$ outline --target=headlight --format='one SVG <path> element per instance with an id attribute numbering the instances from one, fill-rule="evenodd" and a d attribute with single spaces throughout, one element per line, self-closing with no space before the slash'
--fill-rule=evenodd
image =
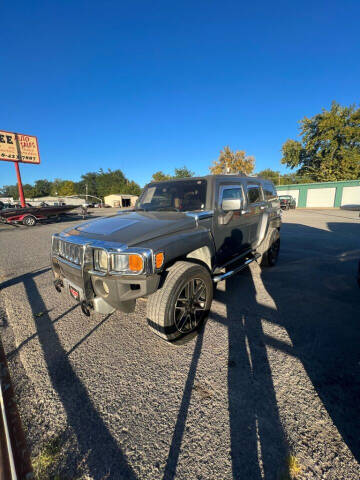
<path id="1" fill-rule="evenodd" d="M 94 249 L 94 266 L 95 270 L 102 271 L 106 272 L 108 269 L 108 255 L 106 251 L 102 249 Z"/>
<path id="2" fill-rule="evenodd" d="M 134 274 L 141 274 L 144 270 L 144 260 L 141 254 L 112 254 L 112 263 L 111 270 L 117 272 L 127 274 L 125 273 Z"/>

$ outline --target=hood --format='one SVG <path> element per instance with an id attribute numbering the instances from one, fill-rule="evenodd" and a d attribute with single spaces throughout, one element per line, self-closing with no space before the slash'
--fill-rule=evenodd
<path id="1" fill-rule="evenodd" d="M 181 212 L 144 212 L 128 212 L 108 217 L 104 217 L 83 223 L 73 228 L 65 230 L 64 233 L 85 238 L 101 240 L 111 242 L 117 242 L 131 246 L 135 246 L 143 242 L 166 235 L 173 234 L 180 231 L 195 228 L 196 224 L 195 219 Z"/>

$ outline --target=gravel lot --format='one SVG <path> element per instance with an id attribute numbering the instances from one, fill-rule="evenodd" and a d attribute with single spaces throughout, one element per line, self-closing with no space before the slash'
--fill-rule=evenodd
<path id="1" fill-rule="evenodd" d="M 89 478 L 128 479 L 287 479 L 289 471 L 287 461 L 295 455 L 301 468 L 298 479 L 360 479 L 360 291 L 355 280 L 357 260 L 360 256 L 360 220 L 357 213 L 338 210 L 297 210 L 284 213 L 281 253 L 277 267 L 262 272 L 257 264 L 241 274 L 221 284 L 216 292 L 211 314 L 202 332 L 178 344 L 168 344 L 149 332 L 145 320 L 146 300 L 139 301 L 134 314 L 115 313 L 105 318 L 95 313 L 90 319 L 83 316 L 78 305 L 55 292 L 49 267 L 49 234 L 65 229 L 64 223 L 40 225 L 33 228 L 0 226 L 0 311 L 3 341 L 8 357 L 21 414 L 33 457 L 41 454 L 48 443 L 55 440 L 59 448 L 43 479 L 57 473 L 61 479 Z"/>

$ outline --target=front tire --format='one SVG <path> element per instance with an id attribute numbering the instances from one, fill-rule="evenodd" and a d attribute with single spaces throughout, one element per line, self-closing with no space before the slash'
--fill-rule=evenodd
<path id="1" fill-rule="evenodd" d="M 172 341 L 199 328 L 209 312 L 211 306 L 213 295 L 213 286 L 210 274 L 206 267 L 198 264 L 182 261 L 177 262 L 167 270 L 167 275 L 163 284 L 156 292 L 149 297 L 147 305 L 147 321 L 150 328 L 154 333 L 168 341 Z"/>
<path id="2" fill-rule="evenodd" d="M 27 216 L 23 218 L 22 223 L 27 226 L 30 227 L 34 226 L 36 223 L 36 219 L 35 217 L 31 215 L 27 215 Z"/>

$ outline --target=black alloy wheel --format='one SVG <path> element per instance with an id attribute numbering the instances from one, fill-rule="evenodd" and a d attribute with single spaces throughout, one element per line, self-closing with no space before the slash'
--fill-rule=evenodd
<path id="1" fill-rule="evenodd" d="M 174 323 L 178 331 L 182 333 L 187 333 L 196 329 L 202 320 L 207 305 L 206 286 L 203 280 L 199 278 L 193 278 L 187 282 L 181 290 L 175 303 L 174 314 Z"/>

